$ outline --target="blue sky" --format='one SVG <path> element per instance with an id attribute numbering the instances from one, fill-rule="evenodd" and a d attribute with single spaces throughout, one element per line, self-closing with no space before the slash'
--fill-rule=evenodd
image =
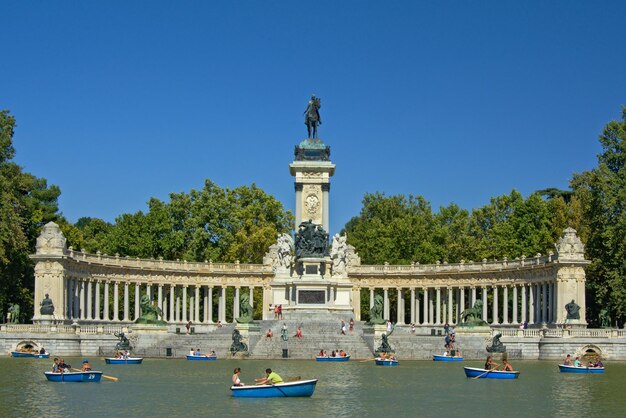
<path id="1" fill-rule="evenodd" d="M 254 183 L 282 201 L 286 208 L 294 208 L 293 178 L 288 174 L 294 146 L 307 136 L 302 114 L 311 92 L 322 98 L 320 137 L 331 146 L 331 158 L 337 167 L 331 189 L 331 233 L 337 232 L 359 210 L 365 192 L 423 195 L 437 209 L 453 202 L 467 209 L 484 206 L 491 198 L 517 189 L 525 195 L 546 187 L 566 188 L 573 173 L 594 168 L 600 148 L 597 137 L 608 120 L 620 118 L 621 105 L 626 103 L 626 1 L 398 1 L 390 2 L 322 1 L 310 2 L 278 1 L 106 1 L 6 1 L 0 4 L 2 47 L 0 62 L 0 109 L 10 109 L 19 124 L 14 138 L 17 162 L 32 173 L 61 187 L 60 208 L 71 222 L 85 215 L 113 221 L 119 214 L 144 210 L 149 197 L 167 198 L 169 193 L 201 188 L 205 178 L 229 188 Z"/>

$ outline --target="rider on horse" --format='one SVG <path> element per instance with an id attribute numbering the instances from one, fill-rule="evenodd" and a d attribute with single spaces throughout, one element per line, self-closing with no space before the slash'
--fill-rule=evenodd
<path id="1" fill-rule="evenodd" d="M 322 123 L 321 118 L 319 113 L 319 109 L 321 106 L 320 99 L 315 97 L 315 95 L 312 95 L 310 100 L 304 113 L 305 117 L 305 123 L 307 126 L 308 138 L 317 138 L 317 126 Z"/>

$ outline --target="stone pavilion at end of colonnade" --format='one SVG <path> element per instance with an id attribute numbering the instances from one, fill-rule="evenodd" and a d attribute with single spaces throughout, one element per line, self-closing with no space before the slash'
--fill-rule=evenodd
<path id="1" fill-rule="evenodd" d="M 295 147 L 295 160 L 288 166 L 295 181 L 295 237 L 283 233 L 269 249 L 261 264 L 174 261 L 132 258 L 121 255 L 92 254 L 67 247 L 65 238 L 56 223 L 46 224 L 37 240 L 36 253 L 31 256 L 35 263 L 35 292 L 33 325 L 3 325 L 0 337 L 7 351 L 28 340 L 67 353 L 104 353 L 115 345 L 114 332 L 126 331 L 132 338 L 136 352 L 156 356 L 173 355 L 183 355 L 192 345 L 215 349 L 220 356 L 227 356 L 233 329 L 240 329 L 248 345 L 250 358 L 280 357 L 287 346 L 291 357 L 312 358 L 320 349 L 342 347 L 357 357 L 370 357 L 377 347 L 382 329 L 361 322 L 361 293 L 372 308 L 376 295 L 382 296 L 382 317 L 398 324 L 390 340 L 400 358 L 427 358 L 442 351 L 441 337 L 434 333 L 446 323 L 457 328 L 457 334 L 465 339 L 465 357 L 482 358 L 486 339 L 495 328 L 503 335 L 503 341 L 521 358 L 550 358 L 589 347 L 607 357 L 626 357 L 621 330 L 586 330 L 585 305 L 585 268 L 584 247 L 573 229 L 567 228 L 555 246 L 554 253 L 494 261 L 399 265 L 362 265 L 356 248 L 347 244 L 345 235 L 328 238 L 330 182 L 336 167 L 330 160 L 330 148 L 321 139 L 306 139 Z M 460 327 L 461 313 L 478 302 L 482 301 L 482 317 L 491 327 L 474 334 Z M 145 296 L 160 309 L 163 326 L 153 327 L 136 324 L 141 312 L 141 298 Z M 245 294 L 251 306 L 262 304 L 262 317 L 250 324 L 236 324 L 242 309 L 240 302 Z M 284 323 L 293 331 L 299 324 L 304 328 L 305 342 L 291 338 L 286 342 L 264 338 L 266 328 L 278 336 Z M 340 335 L 339 322 L 356 321 L 355 333 Z M 565 307 L 570 301 L 580 306 L 578 319 L 567 318 Z M 53 314 L 42 314 L 39 309 L 44 299 L 51 300 L 55 308 Z M 177 334 L 188 322 L 192 322 L 194 330 L 190 336 Z M 281 304 L 285 320 L 275 320 L 273 308 Z M 397 296 L 397 305 L 391 310 L 389 296 L 394 291 Z M 416 334 L 409 332 L 411 322 L 417 326 Z M 527 321 L 528 329 L 518 329 Z"/>

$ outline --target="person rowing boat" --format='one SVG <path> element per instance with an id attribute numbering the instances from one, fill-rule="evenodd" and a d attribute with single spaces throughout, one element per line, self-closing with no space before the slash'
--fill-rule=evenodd
<path id="1" fill-rule="evenodd" d="M 484 369 L 489 371 L 492 370 L 496 370 L 501 366 L 498 364 L 493 361 L 492 356 L 488 356 L 485 363 Z"/>
<path id="2" fill-rule="evenodd" d="M 264 378 L 255 379 L 256 384 L 259 385 L 273 385 L 281 383 L 284 383 L 281 377 L 276 373 L 271 370 L 271 368 L 267 368 L 265 372 L 266 372 L 266 377 Z"/>

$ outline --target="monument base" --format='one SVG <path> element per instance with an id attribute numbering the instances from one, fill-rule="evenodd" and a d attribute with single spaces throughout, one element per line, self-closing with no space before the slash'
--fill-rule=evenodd
<path id="1" fill-rule="evenodd" d="M 488 326 L 459 326 L 454 329 L 456 335 L 482 335 L 490 337 L 491 335 L 491 328 Z"/>
<path id="2" fill-rule="evenodd" d="M 133 332 L 148 334 L 164 334 L 168 332 L 168 327 L 163 325 L 149 324 L 134 324 L 129 327 Z"/>
<path id="3" fill-rule="evenodd" d="M 41 325 L 54 325 L 56 324 L 56 320 L 53 315 L 42 315 L 40 314 L 37 318 L 33 318 L 33 323 Z"/>

